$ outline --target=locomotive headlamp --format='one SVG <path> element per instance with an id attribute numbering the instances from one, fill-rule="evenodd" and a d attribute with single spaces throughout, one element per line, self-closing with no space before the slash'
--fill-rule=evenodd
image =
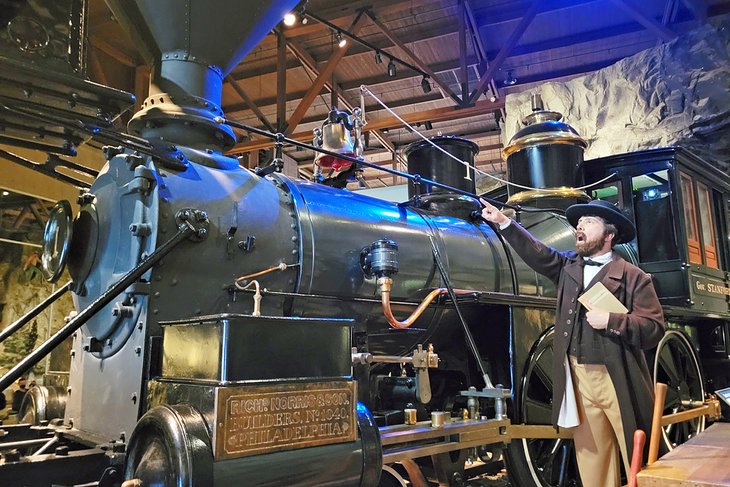
<path id="1" fill-rule="evenodd" d="M 397 273 L 399 268 L 397 258 L 398 246 L 395 241 L 387 239 L 382 239 L 374 242 L 368 247 L 365 247 L 361 253 L 361 264 L 363 271 L 367 277 L 375 277 L 379 278 L 386 277 L 391 277 Z"/>
<path id="2" fill-rule="evenodd" d="M 68 258 L 73 229 L 71 205 L 67 200 L 61 200 L 52 209 L 44 231 L 42 258 L 42 266 L 44 275 L 47 281 L 52 282 L 56 282 L 64 270 Z"/>

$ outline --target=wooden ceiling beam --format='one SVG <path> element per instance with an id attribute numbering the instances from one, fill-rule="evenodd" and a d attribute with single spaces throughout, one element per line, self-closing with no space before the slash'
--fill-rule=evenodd
<path id="1" fill-rule="evenodd" d="M 429 121 L 433 122 L 446 121 L 486 114 L 505 106 L 503 99 L 495 102 L 487 101 L 481 101 L 471 106 L 463 108 L 455 107 L 449 107 L 426 110 L 402 115 L 401 118 L 407 122 L 412 123 Z M 273 146 L 273 142 L 269 140 L 256 140 L 238 144 L 226 153 L 231 154 L 237 154 L 254 150 L 265 149 Z M 389 128 L 401 127 L 401 123 L 396 117 L 386 117 L 369 121 L 364 128 L 364 132 Z M 312 135 L 310 131 L 293 133 L 289 137 L 295 140 L 303 142 L 311 140 Z"/>
<path id="2" fill-rule="evenodd" d="M 492 174 L 504 175 L 506 171 L 505 164 L 501 159 L 492 159 L 481 161 L 475 165 L 478 169 L 483 170 L 488 167 L 492 167 Z M 381 180 L 388 177 L 389 175 L 385 173 L 376 172 L 364 175 L 365 182 L 377 180 Z M 390 161 L 384 161 L 376 164 L 383 166 L 390 164 Z M 378 171 L 376 168 L 374 171 Z"/>
<path id="3" fill-rule="evenodd" d="M 462 100 L 453 92 L 449 86 L 440 81 L 433 70 L 418 56 L 412 51 L 400 40 L 396 37 L 394 33 L 383 24 L 370 10 L 366 10 L 366 14 L 371 20 L 386 37 L 389 41 L 409 57 L 414 64 L 431 78 L 436 85 L 458 105 L 462 105 Z"/>
<path id="4" fill-rule="evenodd" d="M 41 229 L 45 229 L 45 219 L 41 216 L 39 212 L 35 207 L 36 203 L 35 202 L 28 205 L 28 206 L 34 218 L 34 219 L 37 224 Z"/>
<path id="5" fill-rule="evenodd" d="M 490 58 L 485 44 L 481 36 L 474 11 L 469 0 L 464 0 L 465 18 L 472 36 L 472 39 L 479 62 L 479 71 L 484 72 L 487 70 Z M 500 95 L 493 77 L 492 78 L 489 83 L 489 88 L 494 98 L 497 99 Z M 507 116 L 506 115 L 503 107 L 500 111 L 503 119 Z"/>
<path id="6" fill-rule="evenodd" d="M 267 130 L 275 132 L 276 130 L 263 113 L 256 102 L 250 98 L 237 81 L 227 75 L 226 80 L 238 95 L 245 103 L 250 110 L 252 110 L 259 120 L 263 123 Z"/>
<path id="7" fill-rule="evenodd" d="M 100 34 L 92 34 L 89 38 L 91 45 L 110 56 L 119 62 L 129 67 L 135 67 L 142 63 L 130 55 L 109 44 Z"/>
<path id="8" fill-rule="evenodd" d="M 708 3 L 704 0 L 681 0 L 684 5 L 694 15 L 696 19 L 703 23 L 707 21 L 708 13 Z"/>
<path id="9" fill-rule="evenodd" d="M 308 52 L 297 42 L 293 40 L 288 41 L 290 51 L 298 58 L 304 67 L 310 71 L 313 76 L 317 77 L 321 74 L 316 62 Z M 339 100 L 347 111 L 353 114 L 356 104 L 350 101 L 344 94 L 338 83 L 335 75 L 333 74 L 330 80 L 325 80 L 325 87 L 332 92 L 336 93 Z M 379 130 L 375 130 L 371 133 L 383 146 L 392 148 L 393 144 Z M 310 123 L 318 120 L 310 120 L 302 119 L 299 123 Z"/>
<path id="10" fill-rule="evenodd" d="M 355 0 L 345 2 L 333 8 L 313 11 L 319 17 L 325 19 L 334 24 L 345 28 L 350 19 L 360 11 L 364 9 L 371 9 L 378 12 L 379 15 L 393 15 L 413 8 L 413 4 L 412 0 Z M 284 30 L 284 34 L 289 38 L 310 35 L 320 33 L 328 30 L 328 27 L 315 21 L 310 20 L 307 24 L 294 26 Z M 443 4 L 441 0 L 437 0 L 429 1 L 421 0 L 418 5 L 422 7 L 430 5 L 434 8 L 443 8 Z"/>
<path id="11" fill-rule="evenodd" d="M 95 76 L 95 80 L 99 83 L 103 85 L 109 85 L 108 79 L 105 72 L 98 55 L 97 50 L 93 45 L 88 51 L 88 58 L 92 71 Z"/>
<path id="12" fill-rule="evenodd" d="M 509 57 L 523 56 L 571 46 L 577 44 L 604 40 L 640 31 L 644 28 L 636 22 L 632 22 L 618 25 L 550 39 L 541 40 L 540 42 L 515 46 Z M 400 36 L 400 40 L 406 44 L 422 40 L 432 40 L 439 37 L 452 36 L 457 34 L 451 23 L 440 26 L 429 27 L 429 37 L 425 39 L 416 31 L 410 32 Z M 233 72 L 231 76 L 238 81 L 276 73 L 276 65 L 272 57 L 272 62 L 264 66 L 247 69 L 240 69 Z M 484 46 L 476 27 L 476 21 L 469 20 L 474 32 L 473 38 L 477 46 L 484 50 L 484 57 L 479 59 L 469 58 L 466 62 L 470 65 L 482 62 L 482 59 L 491 59 L 496 57 L 499 51 L 495 49 L 489 50 Z M 708 8 L 708 17 L 713 17 L 730 13 L 730 5 L 722 4 Z M 363 46 L 355 45 L 348 50 L 345 59 L 372 52 Z M 675 22 L 679 23 L 692 21 L 693 17 L 683 10 L 678 13 Z M 287 69 L 295 69 L 301 66 L 296 60 L 288 60 Z M 318 60 L 313 56 L 318 64 L 327 60 Z M 480 70 L 484 71 L 487 66 L 480 66 Z M 433 70 L 438 73 L 440 70 L 433 66 Z M 482 28 L 488 28 L 490 24 L 488 23 Z M 382 49 L 389 47 L 383 44 Z M 374 44 L 380 47 L 380 42 Z M 474 16 L 473 9 L 470 17 Z M 245 67 L 245 63 L 238 67 Z"/>
<path id="13" fill-rule="evenodd" d="M 277 67 L 276 86 L 277 92 L 276 115 L 277 132 L 283 132 L 287 129 L 286 112 L 286 96 L 287 70 L 286 66 L 287 56 L 287 41 L 281 32 L 277 32 Z"/>
<path id="14" fill-rule="evenodd" d="M 485 86 L 493 80 L 494 75 L 517 43 L 527 28 L 535 17 L 541 4 L 541 0 L 534 0 L 518 24 L 512 32 L 496 57 L 491 62 L 487 69 L 482 75 L 474 90 L 469 97 L 469 102 L 474 102 L 481 94 L 484 90 Z"/>
<path id="15" fill-rule="evenodd" d="M 676 37 L 675 33 L 639 9 L 634 3 L 627 0 L 612 0 L 613 3 L 630 15 L 638 22 L 646 28 L 654 33 L 661 39 L 666 42 Z"/>
<path id="16" fill-rule="evenodd" d="M 399 107 L 431 102 L 442 100 L 444 98 L 438 93 L 433 93 L 417 96 L 413 98 L 406 98 L 387 104 L 391 108 L 399 108 Z M 249 109 L 245 103 L 237 103 L 222 107 L 227 116 L 232 116 L 243 113 Z M 371 105 L 366 105 L 366 114 L 374 113 L 383 110 L 382 105 L 373 102 Z M 275 99 L 272 97 L 256 100 L 259 107 L 271 106 L 275 103 Z M 318 115 L 305 117 L 300 121 L 300 125 L 319 121 L 324 118 Z M 286 97 L 288 101 L 300 99 L 305 92 L 292 93 Z M 343 93 L 342 85 L 338 83 L 339 93 Z"/>
<path id="17" fill-rule="evenodd" d="M 285 134 L 291 135 L 296 128 L 313 101 L 319 94 L 327 80 L 333 75 L 337 64 L 345 55 L 350 44 L 350 42 L 343 47 L 336 49 L 329 58 L 327 64 L 300 102 L 289 119 L 287 128 Z M 351 26 L 347 30 L 355 36 L 362 26 L 364 21 L 364 17 L 361 12 L 356 17 Z"/>

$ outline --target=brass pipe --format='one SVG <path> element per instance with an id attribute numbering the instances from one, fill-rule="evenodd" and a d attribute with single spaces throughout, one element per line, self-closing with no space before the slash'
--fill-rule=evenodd
<path id="1" fill-rule="evenodd" d="M 241 283 L 240 282 L 254 277 L 258 277 L 277 270 L 282 271 L 288 268 L 297 266 L 300 264 L 287 264 L 283 262 L 275 266 L 271 267 L 263 270 L 246 275 L 236 278 L 235 281 L 237 283 Z"/>
<path id="2" fill-rule="evenodd" d="M 437 296 L 448 293 L 447 288 L 438 288 L 433 290 L 425 297 L 414 311 L 406 320 L 402 321 L 397 320 L 393 315 L 390 303 L 390 292 L 392 285 L 392 279 L 388 277 L 378 278 L 377 284 L 381 292 L 381 300 L 384 314 L 392 328 L 399 329 L 409 328 L 420 316 Z M 455 294 L 469 294 L 477 291 L 473 291 L 460 289 L 455 289 Z"/>

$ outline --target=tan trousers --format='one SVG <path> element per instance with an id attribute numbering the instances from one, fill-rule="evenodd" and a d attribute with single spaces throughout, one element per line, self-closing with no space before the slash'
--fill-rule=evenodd
<path id="1" fill-rule="evenodd" d="M 629 472 L 629 463 L 618 401 L 614 386 L 604 365 L 578 364 L 574 357 L 570 357 L 570 366 L 575 389 L 580 425 L 572 429 L 580 475 L 584 487 L 620 487 L 620 477 L 619 449 L 623 458 L 625 469 Z"/>

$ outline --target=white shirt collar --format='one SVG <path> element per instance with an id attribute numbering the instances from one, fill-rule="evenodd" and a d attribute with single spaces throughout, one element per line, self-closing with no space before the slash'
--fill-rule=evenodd
<path id="1" fill-rule="evenodd" d="M 612 251 L 607 251 L 609 252 L 596 256 L 590 257 L 591 260 L 598 262 L 602 264 L 606 264 L 612 260 L 612 255 L 613 255 Z"/>

